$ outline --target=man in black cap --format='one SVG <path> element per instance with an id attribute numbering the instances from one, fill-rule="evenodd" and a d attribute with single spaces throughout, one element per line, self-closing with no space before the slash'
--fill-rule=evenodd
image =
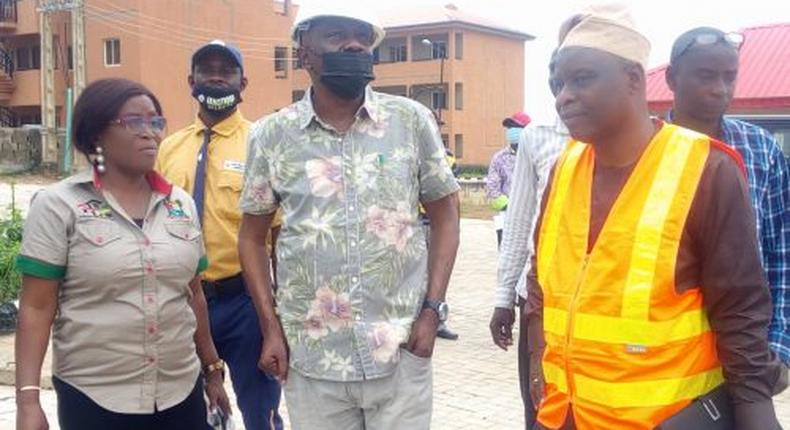
<path id="1" fill-rule="evenodd" d="M 236 47 L 217 40 L 213 41 L 197 50 L 192 57 L 191 72 L 188 80 L 193 96 L 200 104 L 199 112 L 194 123 L 168 137 L 161 146 L 156 167 L 168 180 L 192 193 L 201 219 L 209 266 L 204 275 L 203 285 L 208 304 L 212 336 L 220 356 L 228 365 L 237 399 L 247 429 L 282 429 L 282 421 L 278 413 L 281 390 L 278 382 L 257 368 L 262 339 L 256 313 L 243 281 L 237 250 L 237 240 L 241 217 L 238 207 L 246 158 L 246 145 L 250 124 L 236 107 L 241 101 L 241 93 L 247 85 L 241 53 Z M 222 368 L 225 364 L 221 361 L 216 365 Z"/>

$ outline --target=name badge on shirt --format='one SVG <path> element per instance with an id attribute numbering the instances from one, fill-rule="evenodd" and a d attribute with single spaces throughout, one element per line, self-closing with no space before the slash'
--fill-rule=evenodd
<path id="1" fill-rule="evenodd" d="M 245 166 L 244 162 L 240 161 L 229 160 L 225 160 L 224 163 L 224 170 L 231 171 L 239 173 L 244 173 L 245 167 Z"/>

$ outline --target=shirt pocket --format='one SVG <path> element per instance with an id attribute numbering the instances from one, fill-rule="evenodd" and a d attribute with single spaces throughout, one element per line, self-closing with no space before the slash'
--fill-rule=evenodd
<path id="1" fill-rule="evenodd" d="M 218 193 L 217 197 L 218 210 L 222 218 L 240 222 L 241 216 L 241 212 L 239 206 L 239 202 L 243 186 L 243 176 L 241 173 L 225 171 L 219 174 L 217 183 Z"/>
<path id="2" fill-rule="evenodd" d="M 168 266 L 167 262 L 174 260 L 180 268 L 185 270 L 185 272 L 173 274 L 179 278 L 183 276 L 185 281 L 187 281 L 196 274 L 199 261 L 203 254 L 202 246 L 200 241 L 201 231 L 192 222 L 186 221 L 169 221 L 164 224 L 167 234 L 168 244 L 168 252 L 164 255 L 158 256 L 159 261 L 166 267 Z"/>
<path id="3" fill-rule="evenodd" d="M 240 193 L 243 187 L 243 176 L 241 173 L 231 172 L 223 172 L 219 175 L 218 182 L 218 187 L 228 189 L 233 192 Z"/>
<path id="4" fill-rule="evenodd" d="M 78 223 L 75 228 L 78 234 L 90 244 L 96 247 L 104 247 L 120 238 L 120 228 L 114 221 L 96 219 Z"/>
<path id="5" fill-rule="evenodd" d="M 122 229 L 115 221 L 95 218 L 79 220 L 74 227 L 74 235 L 69 247 L 67 277 L 72 283 L 89 285 L 95 279 L 112 279 L 122 273 L 125 269 L 134 265 L 133 253 L 127 242 L 122 240 Z"/>
<path id="6" fill-rule="evenodd" d="M 200 238 L 201 234 L 200 230 L 191 222 L 185 221 L 179 222 L 165 222 L 165 228 L 169 235 L 181 240 L 194 242 Z"/>

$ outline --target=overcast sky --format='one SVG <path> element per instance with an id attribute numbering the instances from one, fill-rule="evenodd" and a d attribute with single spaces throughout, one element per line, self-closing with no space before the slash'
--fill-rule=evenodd
<path id="1" fill-rule="evenodd" d="M 547 87 L 547 62 L 555 43 L 558 26 L 563 20 L 592 1 L 568 0 L 370 0 L 366 3 L 377 10 L 390 10 L 401 5 L 445 4 L 452 2 L 461 9 L 480 16 L 498 21 L 504 25 L 536 36 L 536 40 L 526 43 L 525 110 L 534 117 L 548 119 L 553 113 L 553 101 Z M 727 31 L 734 31 L 742 28 L 790 21 L 790 0 L 638 0 L 630 2 L 637 24 L 652 42 L 651 67 L 667 62 L 672 43 L 679 34 L 694 27 L 705 25 L 717 27 Z M 306 10 L 318 7 L 322 8 L 340 3 L 360 4 L 360 0 L 295 0 Z"/>

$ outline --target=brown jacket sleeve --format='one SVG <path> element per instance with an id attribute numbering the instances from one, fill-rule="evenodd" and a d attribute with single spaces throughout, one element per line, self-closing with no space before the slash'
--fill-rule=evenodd
<path id="1" fill-rule="evenodd" d="M 717 352 L 723 367 L 728 390 L 735 406 L 736 429 L 779 429 L 771 399 L 772 392 L 781 372 L 781 363 L 770 349 L 767 339 L 771 308 L 771 296 L 763 274 L 756 236 L 755 218 L 750 203 L 746 180 L 733 159 L 721 151 L 712 149 L 689 215 L 687 231 L 699 268 L 699 283 L 711 325 L 717 337 Z"/>

